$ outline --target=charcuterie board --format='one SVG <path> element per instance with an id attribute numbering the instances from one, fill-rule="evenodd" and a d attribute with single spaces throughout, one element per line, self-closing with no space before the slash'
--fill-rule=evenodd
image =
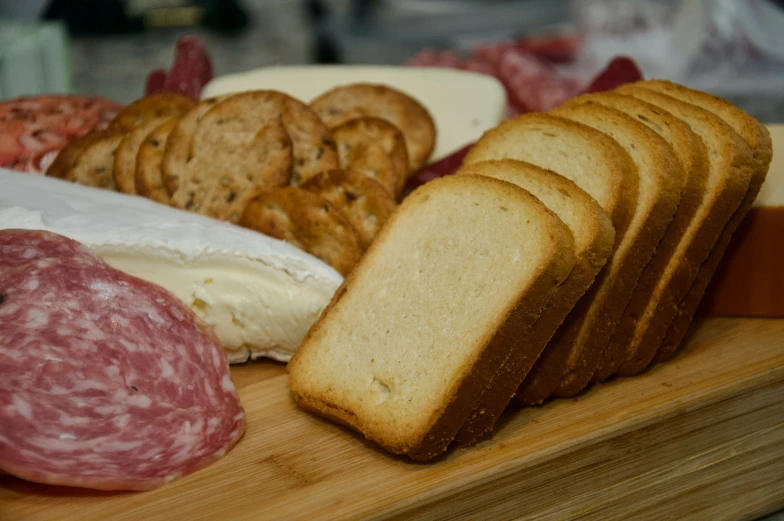
<path id="1" fill-rule="evenodd" d="M 551 402 L 542 407 L 507 411 L 494 435 L 474 448 L 455 450 L 425 465 L 390 456 L 356 434 L 297 409 L 290 397 L 283 364 L 264 362 L 232 367 L 232 372 L 247 414 L 248 426 L 244 437 L 228 456 L 208 468 L 156 490 L 143 493 L 111 493 L 37 485 L 6 476 L 0 479 L 0 519 L 78 521 L 135 519 L 417 519 L 723 519 L 754 518 L 784 506 L 784 320 L 713 318 L 696 322 L 683 351 L 667 364 L 657 365 L 639 377 L 618 379 L 594 388 L 576 398 Z"/>

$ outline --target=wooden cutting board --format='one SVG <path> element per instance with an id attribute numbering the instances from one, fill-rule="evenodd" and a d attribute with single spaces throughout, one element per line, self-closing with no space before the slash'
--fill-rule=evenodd
<path id="1" fill-rule="evenodd" d="M 455 450 L 433 463 L 419 464 L 388 455 L 358 435 L 297 409 L 291 400 L 282 364 L 252 363 L 232 369 L 249 420 L 246 435 L 226 457 L 210 467 L 163 488 L 145 493 L 109 493 L 36 485 L 8 477 L 0 478 L 0 520 L 191 520 L 330 519 L 566 519 L 751 519 L 784 507 L 784 320 L 712 318 L 697 323 L 680 356 L 637 377 L 619 379 L 596 387 L 576 398 L 552 402 L 542 407 L 508 411 L 495 435 L 475 448 Z"/>

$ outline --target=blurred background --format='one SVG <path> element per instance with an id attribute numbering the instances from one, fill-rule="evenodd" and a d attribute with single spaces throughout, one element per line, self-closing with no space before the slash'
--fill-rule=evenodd
<path id="1" fill-rule="evenodd" d="M 103 96 L 125 103 L 142 96 L 146 76 L 154 69 L 170 66 L 178 36 L 195 34 L 208 49 L 216 76 L 275 64 L 341 63 L 412 64 L 428 66 L 450 66 L 481 71 L 488 54 L 511 42 L 561 74 L 584 82 L 619 54 L 633 57 L 646 77 L 664 77 L 728 97 L 765 122 L 784 121 L 784 0 L 207 0 L 0 0 L 0 98 L 48 92 L 66 92 Z"/>

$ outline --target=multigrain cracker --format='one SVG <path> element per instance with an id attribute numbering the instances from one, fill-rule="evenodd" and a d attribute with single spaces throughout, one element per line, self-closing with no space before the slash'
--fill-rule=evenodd
<path id="1" fill-rule="evenodd" d="M 362 254 L 356 232 L 343 214 L 321 196 L 297 187 L 285 187 L 280 189 L 259 195 L 248 204 L 240 221 L 240 225 L 288 242 L 318 258 L 331 266 L 344 276 L 350 272 Z"/>
<path id="2" fill-rule="evenodd" d="M 117 186 L 114 180 L 113 170 L 116 152 L 124 136 L 123 134 L 109 133 L 93 141 L 83 149 L 72 166 L 65 174 L 65 179 L 82 185 L 113 190 L 117 190 Z"/>
<path id="3" fill-rule="evenodd" d="M 182 95 L 174 93 L 159 93 L 147 96 L 135 101 L 122 109 L 110 123 L 109 128 L 114 131 L 127 132 L 139 125 L 144 124 L 152 120 L 168 117 L 176 117 L 185 113 L 195 105 L 194 101 Z"/>
<path id="4" fill-rule="evenodd" d="M 166 120 L 166 118 L 160 119 L 161 118 L 147 121 L 130 130 L 121 141 L 116 153 L 113 168 L 113 173 L 114 179 L 119 191 L 128 194 L 136 194 L 135 181 L 135 175 L 137 163 L 137 158 L 140 148 L 146 137 Z"/>
<path id="5" fill-rule="evenodd" d="M 378 183 L 372 179 L 354 170 L 333 170 L 328 172 L 324 172 L 306 181 L 301 187 L 321 196 L 342 212 L 357 232 L 361 246 L 364 250 L 369 246 L 380 229 L 395 209 L 396 205 L 391 195 Z"/>
<path id="6" fill-rule="evenodd" d="M 139 148 L 135 163 L 135 187 L 136 193 L 161 203 L 168 204 L 170 200 L 170 196 L 164 185 L 161 164 L 168 137 L 177 123 L 177 119 L 171 118 L 160 124 L 145 138 Z"/>
<path id="7" fill-rule="evenodd" d="M 398 128 L 383 119 L 372 117 L 363 117 L 344 122 L 331 130 L 337 146 L 340 167 L 345 170 L 350 169 L 370 177 L 379 183 L 391 194 L 398 198 L 404 187 L 408 176 L 408 157 L 404 137 Z"/>
<path id="8" fill-rule="evenodd" d="M 328 127 L 334 128 L 351 119 L 369 116 L 377 117 L 387 121 L 399 128 L 405 138 L 409 159 L 409 174 L 416 172 L 425 165 L 433 150 L 435 144 L 436 132 L 434 121 L 426 108 L 409 95 L 387 86 L 381 85 L 358 83 L 335 88 L 323 94 L 311 102 L 310 106 Z"/>
<path id="9" fill-rule="evenodd" d="M 290 140 L 293 159 L 291 178 L 291 184 L 296 186 L 318 173 L 339 167 L 334 142 L 329 131 L 314 112 L 297 100 L 277 91 L 263 90 L 242 93 L 231 96 L 217 104 L 200 118 L 190 146 L 189 156 L 194 157 L 208 152 L 219 142 L 224 146 L 235 147 L 249 143 L 262 127 L 272 122 L 279 122 Z"/>
<path id="10" fill-rule="evenodd" d="M 192 157 L 185 166 L 179 182 L 179 189 L 172 195 L 170 205 L 223 220 L 238 222 L 248 202 L 260 193 L 288 185 L 292 164 L 292 144 L 280 120 L 271 120 L 257 132 L 253 140 L 248 143 L 226 143 L 223 139 L 230 140 L 230 136 L 216 137 L 216 142 L 212 148 Z"/>

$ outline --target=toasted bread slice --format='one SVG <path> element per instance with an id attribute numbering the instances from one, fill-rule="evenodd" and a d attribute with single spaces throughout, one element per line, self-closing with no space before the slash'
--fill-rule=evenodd
<path id="1" fill-rule="evenodd" d="M 458 171 L 458 175 L 482 175 L 509 182 L 526 190 L 539 199 L 567 225 L 574 239 L 576 262 L 568 277 L 557 289 L 538 319 L 517 341 L 518 346 L 508 357 L 454 439 L 456 446 L 475 444 L 483 433 L 489 432 L 519 387 L 518 394 L 525 394 L 527 389 L 535 389 L 539 380 L 548 376 L 541 371 L 551 359 L 545 347 L 570 311 L 587 290 L 612 253 L 615 235 L 610 218 L 594 199 L 570 180 L 555 173 L 524 162 L 509 160 L 470 163 Z M 533 375 L 534 361 L 539 365 L 540 371 Z M 556 378 L 560 377 L 562 362 L 554 373 Z"/>
<path id="2" fill-rule="evenodd" d="M 171 196 L 175 193 L 179 185 L 179 178 L 181 173 L 185 168 L 186 163 L 191 159 L 191 141 L 201 118 L 214 106 L 228 96 L 224 96 L 202 100 L 177 119 L 177 123 L 171 131 L 167 140 L 161 164 L 164 185 Z"/>
<path id="3" fill-rule="evenodd" d="M 113 168 L 116 152 L 124 136 L 123 134 L 109 133 L 86 146 L 79 155 L 74 164 L 66 173 L 65 179 L 82 185 L 113 190 L 117 190 L 113 174 Z"/>
<path id="4" fill-rule="evenodd" d="M 607 340 L 594 337 L 594 331 L 601 326 L 598 321 L 608 300 L 612 303 L 614 296 L 610 294 L 619 282 L 628 278 L 626 271 L 636 269 L 623 262 L 633 245 L 640 240 L 638 223 L 633 230 L 630 226 L 637 204 L 638 172 L 634 162 L 628 152 L 616 141 L 607 135 L 586 125 L 548 114 L 526 114 L 488 131 L 470 151 L 464 161 L 464 165 L 483 160 L 507 158 L 523 160 L 554 171 L 570 179 L 594 198 L 610 216 L 616 231 L 614 253 L 591 287 L 567 317 L 552 344 L 560 356 L 567 350 L 566 363 L 561 367 L 562 377 L 558 385 L 583 386 L 589 381 Z M 543 383 L 551 385 L 552 379 Z"/>
<path id="5" fill-rule="evenodd" d="M 349 425 L 389 451 L 424 461 L 442 454 L 478 400 L 482 392 L 527 328 L 532 324 L 574 265 L 574 244 L 567 227 L 533 195 L 512 184 L 481 176 L 461 175 L 437 179 L 420 188 L 405 199 L 303 341 L 287 367 L 291 388 L 299 405 L 328 418 Z"/>
<path id="6" fill-rule="evenodd" d="M 384 119 L 400 129 L 406 142 L 410 175 L 419 170 L 425 165 L 435 146 L 436 130 L 434 120 L 422 104 L 408 95 L 389 86 L 358 83 L 335 88 L 321 95 L 309 104 L 329 128 L 334 128 L 352 119 L 369 116 Z"/>
<path id="7" fill-rule="evenodd" d="M 273 119 L 260 129 L 251 143 L 227 143 L 218 140 L 210 149 L 192 157 L 180 175 L 178 190 L 171 196 L 170 205 L 219 219 L 237 223 L 249 201 L 262 192 L 271 191 L 288 184 L 292 167 L 292 144 L 280 120 Z"/>
<path id="8" fill-rule="evenodd" d="M 607 92 L 581 96 L 566 103 L 577 104 L 589 101 L 617 109 L 645 124 L 664 139 L 673 149 L 686 175 L 685 183 L 678 209 L 664 236 L 657 247 L 655 254 L 642 273 L 621 319 L 615 329 L 593 378 L 594 383 L 613 375 L 620 365 L 630 354 L 630 340 L 633 336 L 638 319 L 642 316 L 669 265 L 678 266 L 687 263 L 687 259 L 675 257 L 677 248 L 692 222 L 701 204 L 709 172 L 707 149 L 697 134 L 685 123 L 662 108 L 632 97 L 613 92 Z"/>
<path id="9" fill-rule="evenodd" d="M 405 141 L 399 129 L 383 119 L 371 117 L 363 117 L 344 122 L 331 130 L 337 147 L 340 166 L 343 170 L 354 170 L 374 179 L 396 198 L 400 196 L 406 183 L 408 171 L 408 159 Z"/>
<path id="10" fill-rule="evenodd" d="M 378 183 L 371 178 L 352 170 L 332 170 L 312 177 L 303 184 L 302 188 L 317 194 L 325 199 L 342 212 L 357 232 L 360 245 L 363 250 L 367 249 L 380 229 L 395 209 L 396 203 L 390 194 Z"/>
<path id="11" fill-rule="evenodd" d="M 344 276 L 350 272 L 358 261 L 362 253 L 355 230 L 341 212 L 320 196 L 297 187 L 286 187 L 256 196 L 247 206 L 240 221 L 240 225 L 288 242 L 327 263 Z"/>
<path id="12" fill-rule="evenodd" d="M 592 102 L 588 102 L 559 107 L 554 113 L 593 127 L 612 137 L 624 147 L 636 164 L 639 176 L 639 192 L 638 205 L 631 225 L 628 230 L 627 240 L 619 246 L 610 262 L 611 268 L 616 262 L 624 276 L 615 279 L 614 285 L 607 288 L 608 292 L 595 326 L 590 333 L 584 353 L 597 353 L 596 358 L 584 358 L 579 370 L 565 374 L 554 394 L 561 397 L 572 396 L 582 391 L 590 382 L 601 362 L 609 340 L 632 296 L 633 291 L 644 269 L 651 259 L 672 220 L 679 205 L 686 178 L 686 174 L 673 149 L 661 136 L 641 122 L 620 111 Z"/>
<path id="13" fill-rule="evenodd" d="M 83 136 L 80 136 L 70 139 L 63 149 L 59 151 L 55 158 L 46 170 L 45 175 L 62 179 L 65 179 L 69 171 L 75 166 L 78 159 L 82 152 L 90 145 L 112 134 L 112 132 L 105 130 L 93 131 Z"/>
<path id="14" fill-rule="evenodd" d="M 684 261 L 668 265 L 642 315 L 638 317 L 634 335 L 626 340 L 629 349 L 627 358 L 619 367 L 617 373 L 623 375 L 637 374 L 649 364 L 662 340 L 669 325 L 678 312 L 678 305 L 692 285 L 700 265 L 705 260 L 728 220 L 740 204 L 748 189 L 752 172 L 752 162 L 751 151 L 735 131 L 714 114 L 697 106 L 645 88 L 637 83 L 621 87 L 618 91 L 662 108 L 687 123 L 702 140 L 708 151 L 709 173 L 702 202 L 672 257 Z"/>
<path id="15" fill-rule="evenodd" d="M 694 283 L 680 304 L 677 316 L 669 326 L 666 336 L 659 347 L 654 360 L 658 362 L 668 359 L 676 351 L 684 336 L 707 286 L 715 271 L 734 232 L 743 219 L 756 198 L 765 180 L 772 157 L 772 146 L 770 134 L 766 127 L 739 108 L 725 100 L 703 92 L 693 90 L 667 81 L 653 80 L 639 83 L 641 87 L 663 93 L 707 110 L 721 118 L 725 122 L 738 134 L 751 151 L 751 177 L 746 195 L 727 223 L 705 262 L 701 265 Z M 636 368 L 630 367 L 632 373 Z"/>
<path id="16" fill-rule="evenodd" d="M 194 157 L 203 153 L 207 153 L 219 143 L 225 147 L 240 147 L 248 144 L 263 126 L 279 122 L 290 140 L 293 157 L 293 166 L 291 174 L 291 184 L 296 186 L 320 172 L 338 168 L 338 161 L 335 144 L 329 131 L 314 112 L 297 100 L 277 91 L 252 91 L 230 96 L 212 108 L 200 119 L 191 144 L 190 156 Z"/>
<path id="17" fill-rule="evenodd" d="M 137 126 L 126 133 L 119 146 L 115 155 L 113 170 L 114 181 L 117 186 L 119 191 L 128 194 L 136 194 L 135 178 L 137 157 L 141 146 L 146 137 L 166 120 L 166 118 L 149 120 Z"/>
<path id="18" fill-rule="evenodd" d="M 123 108 L 110 123 L 109 128 L 117 132 L 127 132 L 139 125 L 163 118 L 177 117 L 185 113 L 195 105 L 194 101 L 183 95 L 175 93 L 155 93 L 137 100 Z"/>
<path id="19" fill-rule="evenodd" d="M 145 138 L 139 148 L 136 160 L 135 183 L 136 193 L 143 196 L 164 204 L 169 204 L 170 196 L 163 182 L 162 162 L 168 137 L 178 123 L 177 118 L 170 118 L 159 125 Z"/>

